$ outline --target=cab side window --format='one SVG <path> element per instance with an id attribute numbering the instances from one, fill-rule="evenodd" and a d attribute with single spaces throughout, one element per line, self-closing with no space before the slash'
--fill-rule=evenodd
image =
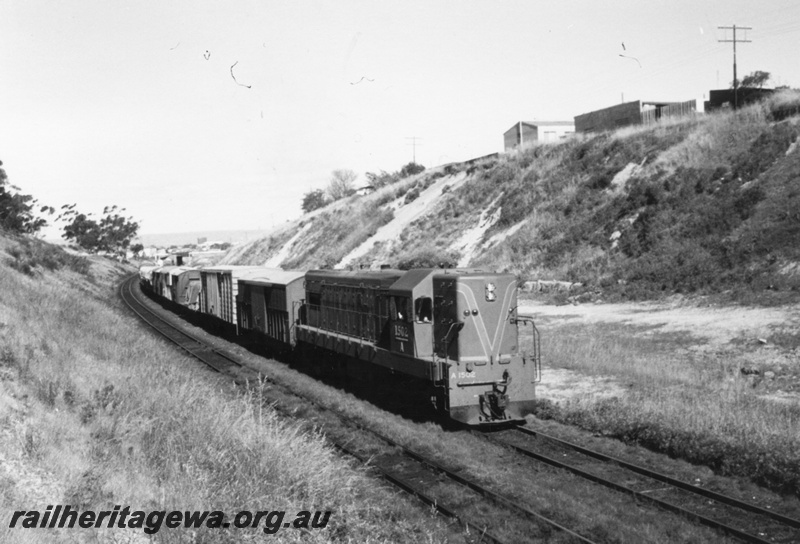
<path id="1" fill-rule="evenodd" d="M 397 296 L 390 299 L 390 311 L 392 319 L 399 321 L 411 322 L 411 316 L 409 312 L 409 299 L 406 297 Z"/>
<path id="2" fill-rule="evenodd" d="M 415 300 L 415 318 L 418 323 L 430 323 L 432 319 L 432 299 L 429 297 L 420 297 Z"/>

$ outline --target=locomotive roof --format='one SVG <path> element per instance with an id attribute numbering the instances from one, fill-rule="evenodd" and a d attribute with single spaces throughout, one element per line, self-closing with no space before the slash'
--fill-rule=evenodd
<path id="1" fill-rule="evenodd" d="M 382 270 L 312 270 L 306 273 L 306 282 L 324 282 L 327 284 L 332 284 L 357 285 L 364 282 L 374 285 L 377 283 L 380 287 L 387 287 L 393 283 L 406 272 L 393 269 L 386 269 Z"/>
<path id="2" fill-rule="evenodd" d="M 419 284 L 432 275 L 440 278 L 448 276 L 459 277 L 481 277 L 490 276 L 496 278 L 513 276 L 513 274 L 505 273 L 497 273 L 475 268 L 443 269 L 435 268 L 437 269 L 428 268 L 430 269 L 416 269 L 408 271 L 389 288 L 388 294 L 393 295 L 407 295 L 413 291 Z"/>
<path id="3" fill-rule="evenodd" d="M 395 294 L 400 295 L 407 295 L 420 283 L 426 278 L 436 271 L 436 269 L 425 268 L 427 269 L 415 269 L 405 272 L 401 278 L 391 285 L 388 292 L 391 295 Z"/>

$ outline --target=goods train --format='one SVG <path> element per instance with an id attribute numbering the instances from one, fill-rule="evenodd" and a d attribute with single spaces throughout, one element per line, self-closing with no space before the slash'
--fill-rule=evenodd
<path id="1" fill-rule="evenodd" d="M 538 332 L 530 319 L 517 315 L 517 281 L 514 276 L 471 269 L 359 270 L 355 271 L 315 270 L 305 272 L 242 266 L 193 267 L 141 267 L 140 280 L 145 290 L 234 334 L 248 338 L 272 353 L 283 353 L 312 365 L 339 366 L 347 371 L 380 367 L 392 376 L 407 377 L 431 392 L 429 399 L 452 419 L 467 425 L 489 425 L 520 420 L 533 409 L 535 384 L 540 378 Z M 531 326 L 530 350 L 521 350 L 519 326 Z"/>

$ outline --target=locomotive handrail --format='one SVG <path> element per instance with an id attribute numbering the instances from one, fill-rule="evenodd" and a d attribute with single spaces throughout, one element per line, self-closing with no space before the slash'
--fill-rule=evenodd
<path id="1" fill-rule="evenodd" d="M 461 330 L 464 326 L 464 322 L 460 321 L 454 321 L 450 326 L 447 332 L 441 340 L 445 361 L 449 360 L 448 353 L 449 343 L 453 340 L 448 341 L 448 338 L 454 327 L 457 327 L 457 331 Z"/>
<path id="2" fill-rule="evenodd" d="M 529 357 L 534 366 L 534 376 L 533 383 L 539 383 L 541 380 L 541 372 L 540 337 L 539 332 L 535 324 L 532 316 L 523 315 L 515 317 L 515 321 L 519 326 L 520 322 L 524 325 L 530 324 L 532 328 L 532 353 L 523 352 L 523 362 Z"/>
<path id="3" fill-rule="evenodd" d="M 488 385 L 497 386 L 508 386 L 511 380 L 507 379 L 505 380 L 488 381 L 480 382 L 473 382 L 467 383 L 461 382 L 457 383 L 457 386 L 462 388 L 466 387 L 479 386 L 490 386 Z"/>

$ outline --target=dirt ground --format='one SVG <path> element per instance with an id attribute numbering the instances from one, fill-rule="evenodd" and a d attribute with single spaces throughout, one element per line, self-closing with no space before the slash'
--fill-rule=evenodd
<path id="1" fill-rule="evenodd" d="M 555 305 L 529 300 L 520 300 L 519 314 L 533 316 L 540 331 L 554 330 L 563 325 L 600 324 L 632 325 L 629 333 L 639 335 L 680 334 L 686 341 L 683 350 L 708 357 L 732 356 L 742 360 L 742 368 L 758 370 L 758 379 L 763 380 L 763 396 L 779 401 L 800 402 L 800 304 L 777 307 L 709 306 L 683 300 L 668 302 L 578 304 L 574 305 Z M 567 369 L 548 367 L 545 362 L 542 381 L 537 390 L 540 397 L 560 402 L 588 395 L 593 397 L 622 396 L 628 388 L 612 376 L 605 377 L 589 376 Z"/>
<path id="2" fill-rule="evenodd" d="M 565 305 L 549 305 L 533 301 L 521 301 L 519 310 L 520 314 L 532 315 L 556 326 L 567 321 L 589 323 L 624 323 L 657 327 L 661 333 L 682 332 L 696 337 L 698 342 L 714 346 L 724 345 L 734 340 L 756 341 L 770 337 L 777 331 L 800 328 L 800 306 L 795 305 L 780 307 L 761 308 L 757 307 L 704 307 L 681 301 L 676 302 L 612 303 Z"/>

